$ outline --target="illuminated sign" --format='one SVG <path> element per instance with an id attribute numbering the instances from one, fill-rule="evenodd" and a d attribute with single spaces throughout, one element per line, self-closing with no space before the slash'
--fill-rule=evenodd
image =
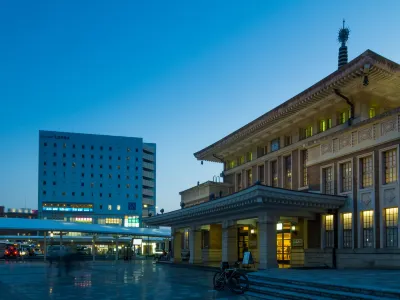
<path id="1" fill-rule="evenodd" d="M 133 243 L 132 241 L 133 245 L 141 245 L 142 243 L 142 239 L 133 239 Z"/>
<path id="2" fill-rule="evenodd" d="M 51 211 L 72 212 L 93 212 L 93 205 L 91 204 L 81 204 L 61 203 L 43 203 L 42 210 L 45 211 Z"/>

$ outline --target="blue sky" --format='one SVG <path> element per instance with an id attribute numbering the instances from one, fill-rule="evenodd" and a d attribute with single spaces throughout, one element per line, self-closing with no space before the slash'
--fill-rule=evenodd
<path id="1" fill-rule="evenodd" d="M 310 86 L 337 69 L 337 32 L 345 17 L 351 30 L 348 47 L 350 60 L 368 48 L 400 63 L 400 1 L 233 1 L 20 1 L 2 0 L 0 6 L 0 164 L 0 204 L 9 207 L 23 207 L 26 201 L 28 207 L 37 208 L 38 129 L 144 137 L 145 141 L 157 143 L 158 150 L 157 195 L 158 206 L 168 211 L 179 208 L 179 191 L 210 179 L 221 172 L 222 165 L 214 163 L 201 164 L 193 158 L 193 153 L 207 146 Z"/>

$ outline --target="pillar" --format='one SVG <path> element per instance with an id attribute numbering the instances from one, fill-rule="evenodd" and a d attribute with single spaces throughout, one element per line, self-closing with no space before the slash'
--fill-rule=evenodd
<path id="1" fill-rule="evenodd" d="M 237 233 L 236 222 L 234 221 L 223 221 L 222 228 L 222 262 L 227 262 L 230 264 L 232 264 L 236 262 L 238 258 L 237 253 Z"/>
<path id="2" fill-rule="evenodd" d="M 43 235 L 44 237 L 43 246 L 44 262 L 46 262 L 47 256 L 47 244 L 46 237 L 47 233 L 45 230 Z"/>
<path id="3" fill-rule="evenodd" d="M 62 249 L 62 231 L 60 231 L 60 249 L 59 254 L 60 254 L 59 258 L 61 261 L 61 256 L 63 252 L 61 249 Z"/>
<path id="4" fill-rule="evenodd" d="M 182 262 L 181 261 L 181 243 L 182 233 L 179 231 L 173 231 L 172 240 L 173 250 L 173 257 L 171 260 L 176 263 Z"/>
<path id="5" fill-rule="evenodd" d="M 278 267 L 277 258 L 277 242 L 276 229 L 277 217 L 269 216 L 265 215 L 259 216 L 258 221 L 258 257 L 259 264 L 258 269 L 265 269 L 276 268 Z"/>
<path id="6" fill-rule="evenodd" d="M 96 235 L 93 235 L 92 240 L 92 259 L 94 263 L 95 261 L 95 253 L 96 255 L 95 245 Z"/>
<path id="7" fill-rule="evenodd" d="M 118 248 L 118 237 L 116 237 L 116 248 L 115 257 L 115 261 L 118 261 L 118 255 L 119 257 Z"/>
<path id="8" fill-rule="evenodd" d="M 201 230 L 200 230 L 193 226 L 193 227 L 190 228 L 189 239 L 189 248 L 190 252 L 189 263 L 191 264 L 195 264 L 202 263 L 202 258 L 201 237 Z"/>

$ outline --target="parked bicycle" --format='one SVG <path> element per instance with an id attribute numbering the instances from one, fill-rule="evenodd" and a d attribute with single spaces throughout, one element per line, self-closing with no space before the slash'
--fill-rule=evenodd
<path id="1" fill-rule="evenodd" d="M 213 280 L 214 289 L 220 291 L 225 289 L 225 285 L 234 293 L 238 294 L 242 294 L 249 289 L 249 284 L 248 277 L 244 274 L 235 268 L 229 268 L 229 263 L 221 263 L 221 271 L 215 273 Z"/>

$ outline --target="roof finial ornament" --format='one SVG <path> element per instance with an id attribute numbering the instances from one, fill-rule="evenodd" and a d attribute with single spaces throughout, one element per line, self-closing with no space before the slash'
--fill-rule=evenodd
<path id="1" fill-rule="evenodd" d="M 346 43 L 348 40 L 350 31 L 349 28 L 345 27 L 345 19 L 343 19 L 343 26 L 339 31 L 338 36 L 338 40 L 340 44 L 341 42 L 341 46 L 339 49 L 338 69 L 339 68 L 340 68 L 346 64 L 347 64 L 348 60 L 348 56 Z"/>

